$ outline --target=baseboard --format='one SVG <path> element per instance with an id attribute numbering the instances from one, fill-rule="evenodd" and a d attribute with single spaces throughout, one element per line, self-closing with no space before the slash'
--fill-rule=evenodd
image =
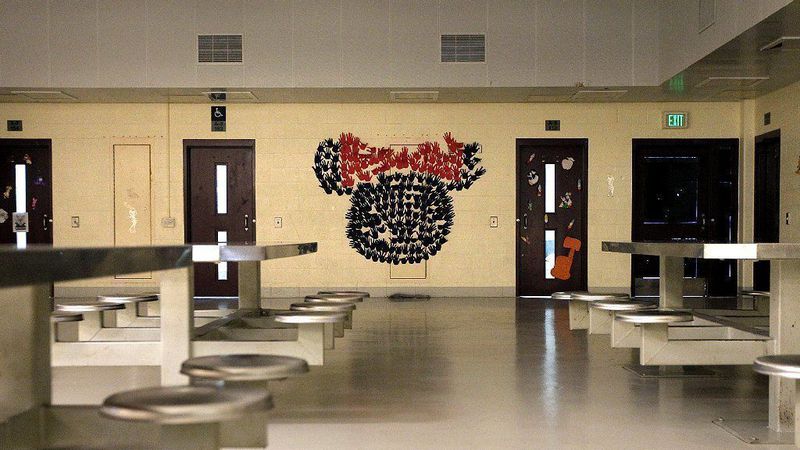
<path id="1" fill-rule="evenodd" d="M 398 293 L 421 295 L 428 295 L 432 297 L 515 297 L 515 290 L 514 286 L 480 287 L 414 287 L 410 286 L 376 287 L 330 286 L 304 287 L 270 287 L 264 286 L 261 291 L 263 298 L 298 298 L 325 290 L 355 290 L 369 292 L 372 297 L 387 297 L 393 294 Z M 55 297 L 62 298 L 94 297 L 94 296 L 112 293 L 129 294 L 137 294 L 158 291 L 157 287 L 145 286 L 123 286 L 85 287 L 66 286 L 54 288 Z"/>

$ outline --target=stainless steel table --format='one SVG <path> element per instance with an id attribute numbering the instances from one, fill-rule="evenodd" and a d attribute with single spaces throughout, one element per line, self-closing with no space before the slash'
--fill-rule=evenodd
<path id="1" fill-rule="evenodd" d="M 0 246 L 0 349 L 0 418 L 0 422 L 51 403 L 51 358 L 50 321 L 52 284 L 56 282 L 147 271 L 161 271 L 160 280 L 162 303 L 162 333 L 159 355 L 164 371 L 161 382 L 173 384 L 184 379 L 179 373 L 181 362 L 191 356 L 193 278 L 191 247 L 183 246 L 95 248 L 63 248 L 48 246 L 30 246 L 24 249 L 11 246 Z"/>
<path id="2" fill-rule="evenodd" d="M 230 243 L 222 245 L 212 244 L 193 244 L 193 262 L 210 262 L 214 263 L 227 262 L 238 262 L 239 309 L 260 309 L 261 287 L 261 273 L 260 266 L 263 261 L 296 256 L 317 252 L 317 242 L 306 242 L 304 243 L 286 243 L 264 244 Z"/>
<path id="3" fill-rule="evenodd" d="M 774 339 L 774 353 L 779 354 L 800 354 L 800 327 L 795 326 L 800 312 L 800 243 L 752 243 L 730 244 L 675 243 L 608 242 L 602 242 L 602 250 L 610 252 L 660 256 L 660 307 L 682 308 L 683 276 L 683 258 L 754 260 L 771 260 L 770 299 L 770 337 Z M 769 429 L 777 433 L 790 432 L 798 427 L 797 421 L 800 417 L 795 417 L 794 398 L 795 381 L 770 376 L 769 393 Z"/>

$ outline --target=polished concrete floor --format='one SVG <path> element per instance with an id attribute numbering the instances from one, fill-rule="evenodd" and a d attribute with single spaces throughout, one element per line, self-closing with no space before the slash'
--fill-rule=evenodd
<path id="1" fill-rule="evenodd" d="M 636 360 L 635 351 L 610 348 L 607 336 L 587 336 L 586 331 L 569 331 L 566 304 L 534 299 L 486 298 L 448 299 L 413 302 L 394 302 L 384 299 L 370 299 L 359 305 L 354 317 L 354 328 L 337 342 L 325 365 L 300 378 L 272 384 L 276 406 L 270 425 L 270 449 L 490 449 L 499 448 L 532 449 L 570 448 L 615 449 L 751 448 L 711 423 L 720 415 L 730 419 L 766 419 L 767 410 L 767 378 L 752 373 L 749 367 L 722 367 L 717 378 L 674 379 L 642 379 L 621 367 Z M 154 368 L 119 368 L 113 369 L 59 368 L 54 371 L 55 401 L 97 401 L 109 392 L 159 381 Z"/>

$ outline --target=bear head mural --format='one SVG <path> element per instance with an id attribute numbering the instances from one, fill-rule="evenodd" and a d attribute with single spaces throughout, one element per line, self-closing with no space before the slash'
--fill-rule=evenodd
<path id="1" fill-rule="evenodd" d="M 422 142 L 414 148 L 404 147 L 400 149 L 369 146 L 354 135 L 342 133 L 337 142 L 330 138 L 320 143 L 315 154 L 313 167 L 321 188 L 328 194 L 351 195 L 351 205 L 346 215 L 348 221 L 346 233 L 352 248 L 369 260 L 394 264 L 418 263 L 436 254 L 445 242 L 453 224 L 454 214 L 450 191 L 467 189 L 486 172 L 476 155 L 482 150 L 479 143 L 466 144 L 456 141 L 449 132 L 443 136 L 447 147 L 443 148 L 436 142 Z"/>

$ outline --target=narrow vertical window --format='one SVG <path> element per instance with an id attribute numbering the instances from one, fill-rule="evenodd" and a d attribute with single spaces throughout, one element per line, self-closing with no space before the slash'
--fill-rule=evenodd
<path id="1" fill-rule="evenodd" d="M 27 196 L 27 192 L 26 188 L 27 184 L 27 171 L 26 164 L 15 164 L 15 191 L 16 211 L 14 212 L 21 213 L 26 212 Z M 27 233 L 23 232 L 15 232 L 18 247 L 25 247 L 27 243 Z"/>
<path id="2" fill-rule="evenodd" d="M 551 274 L 551 270 L 555 267 L 555 256 L 556 234 L 555 230 L 544 230 L 544 237 L 545 257 L 544 261 L 545 277 L 547 279 L 552 279 L 556 278 Z"/>
<path id="3" fill-rule="evenodd" d="M 217 264 L 217 274 L 218 280 L 225 281 L 223 280 L 228 280 L 228 262 L 221 262 Z M 219 245 L 223 245 L 227 243 L 227 231 L 217 231 L 217 240 Z"/>
<path id="4" fill-rule="evenodd" d="M 555 213 L 555 193 L 556 188 L 555 185 L 555 164 L 545 164 L 545 190 L 544 194 L 545 196 L 545 213 Z"/>
<path id="5" fill-rule="evenodd" d="M 223 164 L 216 164 L 216 210 L 217 214 L 227 214 L 227 165 Z"/>

